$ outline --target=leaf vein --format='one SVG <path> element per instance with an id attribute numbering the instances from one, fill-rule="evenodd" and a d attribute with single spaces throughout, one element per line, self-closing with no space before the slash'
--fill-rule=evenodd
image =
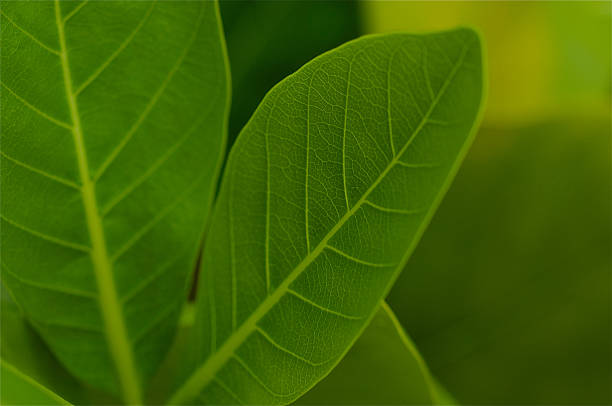
<path id="1" fill-rule="evenodd" d="M 425 80 L 426 87 L 427 87 L 430 98 L 432 101 L 435 97 L 435 93 L 434 93 L 429 73 L 428 64 L 428 52 L 427 47 L 423 46 L 422 49 L 423 54 L 422 55 L 423 60 L 422 67 Z"/>
<path id="2" fill-rule="evenodd" d="M 269 139 L 269 129 L 270 119 L 276 106 L 277 97 L 272 105 L 268 114 L 264 136 L 266 159 L 266 205 L 265 228 L 265 265 L 266 287 L 266 293 L 268 294 L 270 290 L 270 262 L 269 258 L 270 250 L 270 215 L 271 193 L 271 171 L 270 162 Z"/>
<path id="3" fill-rule="evenodd" d="M 148 116 L 156 104 L 161 98 L 172 79 L 183 63 L 189 52 L 192 48 L 200 29 L 202 18 L 202 13 L 201 13 L 191 38 L 187 45 L 172 67 L 159 87 L 149 101 L 139 116 L 121 140 L 100 166 L 93 178 L 94 183 L 98 181 L 124 148 Z"/>
<path id="4" fill-rule="evenodd" d="M 123 51 L 132 41 L 144 25 L 150 16 L 158 0 L 154 0 L 147 11 L 144 16 L 139 22 L 135 28 L 111 55 L 108 59 L 99 66 L 75 91 L 75 96 L 77 96 L 99 77 Z M 78 8 L 74 10 L 78 11 L 85 4 L 81 4 Z"/>
<path id="5" fill-rule="evenodd" d="M 6 13 L 0 9 L 0 14 L 16 28 L 38 45 L 47 51 L 56 55 L 60 56 L 60 51 L 53 48 L 47 45 L 40 40 L 32 34 L 27 30 L 23 28 L 6 15 Z"/>
<path id="6" fill-rule="evenodd" d="M 64 23 L 61 18 L 60 0 L 54 0 L 55 20 L 61 51 L 60 59 L 67 105 L 70 112 L 72 123 L 72 133 L 78 169 L 81 180 L 81 194 L 87 227 L 92 247 L 90 253 L 93 270 L 99 293 L 99 302 L 104 329 L 103 333 L 115 368 L 126 403 L 141 404 L 141 393 L 138 376 L 134 362 L 133 351 L 129 343 L 123 313 L 118 301 L 112 265 L 109 261 L 105 235 L 99 211 L 94 182 L 90 179 L 90 170 L 81 122 L 77 99 L 73 90 L 73 85 L 66 40 Z"/>
<path id="7" fill-rule="evenodd" d="M 353 262 L 364 265 L 372 267 L 392 267 L 398 265 L 395 263 L 375 263 L 360 259 L 349 254 L 331 245 L 328 244 L 324 247 L 347 259 Z"/>
<path id="8" fill-rule="evenodd" d="M 168 161 L 185 142 L 190 138 L 193 133 L 204 121 L 210 113 L 211 108 L 207 113 L 201 116 L 186 132 L 178 141 L 164 152 L 151 166 L 129 185 L 124 190 L 119 193 L 108 202 L 101 211 L 103 216 L 107 215 L 114 207 L 122 201 L 139 186 L 152 176 L 164 163 Z"/>
<path id="9" fill-rule="evenodd" d="M 68 14 L 63 18 L 63 23 L 66 24 L 66 22 L 79 12 L 85 5 L 89 3 L 90 0 L 84 0 Z"/>
<path id="10" fill-rule="evenodd" d="M 426 210 L 422 209 L 400 209 L 384 207 L 374 203 L 369 200 L 365 200 L 364 203 L 380 211 L 389 213 L 393 213 L 411 215 L 422 213 Z"/>
<path id="11" fill-rule="evenodd" d="M 240 405 L 247 404 L 241 400 L 223 381 L 216 377 L 213 380 L 227 393 L 235 400 L 237 401 L 239 405 Z"/>
<path id="12" fill-rule="evenodd" d="M 346 139 L 347 125 L 348 109 L 348 105 L 350 90 L 350 86 L 352 67 L 354 61 L 356 57 L 359 53 L 356 53 L 349 62 L 348 70 L 347 75 L 347 83 L 345 93 L 346 93 L 345 97 L 344 116 L 343 125 L 342 132 L 343 130 L 342 145 L 342 166 L 343 188 L 346 206 L 346 210 L 350 212 L 350 206 L 348 197 L 348 193 L 346 171 Z"/>
<path id="13" fill-rule="evenodd" d="M 185 189 L 181 195 L 163 209 L 139 230 L 130 237 L 125 244 L 115 251 L 111 257 L 111 262 L 114 262 L 128 251 L 152 228 L 176 207 L 188 197 L 190 192 L 192 192 L 199 184 L 206 174 L 205 172 L 197 177 L 195 181 L 190 186 Z"/>
<path id="14" fill-rule="evenodd" d="M 59 245 L 79 251 L 89 253 L 91 248 L 85 245 L 64 240 L 30 228 L 19 223 L 4 216 L 4 214 L 0 214 L 0 218 L 11 225 L 39 238 L 53 243 Z"/>
<path id="15" fill-rule="evenodd" d="M 0 84 L 11 94 L 18 100 L 23 103 L 27 107 L 31 109 L 31 110 L 47 120 L 58 126 L 71 130 L 73 126 L 71 126 L 65 122 L 55 118 L 36 107 L 20 96 L 14 91 L 8 87 L 5 83 L 0 81 Z"/>
<path id="16" fill-rule="evenodd" d="M 394 51 L 391 56 L 389 62 L 387 70 L 387 114 L 388 127 L 389 135 L 389 139 L 392 151 L 393 158 L 395 158 L 396 154 L 393 136 L 392 120 L 391 115 L 391 71 L 392 67 L 393 59 L 397 52 L 398 51 Z"/>
<path id="17" fill-rule="evenodd" d="M 271 395 L 276 398 L 288 398 L 294 395 L 293 393 L 289 394 L 285 394 L 277 393 L 267 386 L 259 376 L 257 376 L 243 359 L 236 354 L 233 354 L 233 357 L 243 368 L 263 389 Z"/>
<path id="18" fill-rule="evenodd" d="M 2 151 L 0 151 L 0 155 L 17 165 L 22 167 L 30 171 L 45 177 L 56 182 L 63 184 L 74 189 L 80 190 L 80 186 L 74 182 L 52 174 L 43 170 L 34 167 L 10 156 Z"/>
<path id="19" fill-rule="evenodd" d="M 284 347 L 278 343 L 264 330 L 261 327 L 257 326 L 256 329 L 271 345 L 283 352 L 311 366 L 315 367 L 323 365 L 330 361 L 315 362 L 304 357 Z"/>
<path id="20" fill-rule="evenodd" d="M 308 298 L 294 290 L 288 287 L 287 292 L 301 300 L 306 303 L 320 310 L 340 317 L 345 319 L 352 320 L 360 320 L 365 317 L 360 316 L 348 315 L 326 307 L 321 305 L 318 303 Z"/>
<path id="21" fill-rule="evenodd" d="M 440 167 L 440 163 L 409 163 L 399 160 L 398 160 L 394 163 L 397 165 L 408 168 L 435 168 Z"/>
<path id="22" fill-rule="evenodd" d="M 96 299 L 97 297 L 96 293 L 85 291 L 79 290 L 63 287 L 46 285 L 39 282 L 28 280 L 24 278 L 17 273 L 9 269 L 4 262 L 0 262 L 3 269 L 4 267 L 5 272 L 22 284 L 30 286 L 38 289 L 60 293 L 85 298 L 92 299 Z"/>

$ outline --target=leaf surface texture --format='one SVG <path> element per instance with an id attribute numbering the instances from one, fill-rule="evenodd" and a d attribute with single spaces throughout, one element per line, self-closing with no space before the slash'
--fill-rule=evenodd
<path id="1" fill-rule="evenodd" d="M 363 330 L 415 246 L 471 142 L 480 113 L 483 88 L 482 58 L 478 36 L 468 29 L 448 32 L 421 36 L 400 34 L 371 36 L 352 41 L 313 60 L 270 91 L 243 130 L 230 154 L 203 259 L 197 313 L 198 359 L 191 375 L 170 400 L 171 404 L 201 402 L 207 404 L 289 404 L 316 383 L 335 366 Z"/>
<path id="2" fill-rule="evenodd" d="M 131 403 L 139 403 L 142 390 L 169 346 L 216 183 L 223 148 L 228 96 L 227 66 L 219 27 L 217 2 L 101 1 L 55 2 L 3 2 L 1 11 L 2 31 L 2 162 L 2 279 L 28 318 L 64 365 L 75 375 L 94 386 L 118 393 Z"/>

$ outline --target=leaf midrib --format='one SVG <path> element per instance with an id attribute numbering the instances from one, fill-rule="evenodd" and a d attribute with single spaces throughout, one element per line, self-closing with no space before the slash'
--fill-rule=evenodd
<path id="1" fill-rule="evenodd" d="M 470 44 L 465 44 L 457 61 L 449 73 L 438 93 L 420 122 L 399 152 L 394 156 L 387 166 L 354 206 L 350 208 L 320 242 L 291 272 L 287 277 L 253 312 L 238 329 L 233 332 L 216 353 L 209 357 L 201 367 L 197 368 L 168 401 L 167 405 L 182 404 L 193 399 L 214 379 L 216 374 L 226 363 L 240 346 L 257 328 L 257 324 L 287 292 L 290 286 L 327 246 L 327 242 L 332 238 L 366 201 L 371 192 L 376 188 L 394 166 L 399 162 L 401 157 L 424 126 L 462 64 L 466 56 Z"/>
<path id="2" fill-rule="evenodd" d="M 132 348 L 129 343 L 128 335 L 116 289 L 113 274 L 113 268 L 107 251 L 104 231 L 95 193 L 95 185 L 90 176 L 89 167 L 76 97 L 74 92 L 65 38 L 64 25 L 61 15 L 59 0 L 54 0 L 55 15 L 60 47 L 60 57 L 66 96 L 72 122 L 71 131 L 75 147 L 81 186 L 81 192 L 89 236 L 92 247 L 90 254 L 99 292 L 99 302 L 110 352 L 116 368 L 125 401 L 131 404 L 142 404 L 142 399 L 139 381 L 135 366 Z"/>

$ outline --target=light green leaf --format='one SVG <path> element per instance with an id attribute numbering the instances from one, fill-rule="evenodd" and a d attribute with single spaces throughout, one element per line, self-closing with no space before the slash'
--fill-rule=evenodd
<path id="1" fill-rule="evenodd" d="M 209 404 L 232 403 L 265 404 L 290 403 L 310 388 L 336 365 L 365 327 L 419 239 L 455 173 L 472 140 L 480 114 L 483 88 L 482 61 L 479 39 L 474 32 L 465 29 L 422 36 L 400 34 L 365 37 L 342 46 L 313 60 L 270 91 L 242 132 L 230 155 L 204 254 L 198 301 L 197 326 L 199 353 L 192 373 L 170 400 L 171 404 L 201 402 Z"/>
<path id="2" fill-rule="evenodd" d="M 2 391 L 0 391 L 0 402 L 5 405 L 69 405 L 69 403 L 53 392 L 38 383 L 30 377 L 26 375 L 12 365 L 1 359 L 0 362 L 1 366 L 0 377 Z"/>
<path id="3" fill-rule="evenodd" d="M 170 344 L 211 201 L 224 144 L 228 96 L 228 76 L 216 2 L 112 1 L 55 2 L 3 2 L 1 11 L 2 31 L 2 208 L 2 279 L 28 318 L 61 361 L 73 374 L 92 385 L 123 395 L 129 403 L 140 403 L 142 388 L 156 368 Z"/>
<path id="4" fill-rule="evenodd" d="M 296 404 L 309 405 L 426 405 L 440 404 L 436 384 L 416 348 L 399 323 L 388 305 L 384 302 L 367 328 L 337 367 L 323 380 L 296 402 Z"/>

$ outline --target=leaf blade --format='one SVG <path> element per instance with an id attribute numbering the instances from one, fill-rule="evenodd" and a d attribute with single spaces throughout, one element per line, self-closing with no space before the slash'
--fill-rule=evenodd
<path id="1" fill-rule="evenodd" d="M 77 92 L 73 90 L 73 82 L 67 50 L 64 21 L 62 19 L 59 0 L 54 0 L 56 23 L 60 45 L 61 66 L 66 95 L 72 123 L 71 130 L 75 147 L 81 186 L 81 195 L 85 212 L 91 246 L 91 257 L 100 299 L 100 306 L 110 351 L 117 370 L 126 401 L 135 404 L 141 403 L 140 386 L 132 350 L 128 341 L 128 336 L 118 298 L 114 281 L 111 261 L 106 246 L 106 240 L 94 187 L 94 181 L 89 177 L 90 172 L 81 121 L 81 116 L 77 104 Z"/>
<path id="2" fill-rule="evenodd" d="M 32 389 L 20 390 L 21 385 L 28 387 L 34 386 L 33 392 L 37 393 L 40 386 L 44 388 L 42 396 L 46 396 L 49 391 L 72 404 L 102 404 L 117 403 L 116 399 L 110 398 L 85 387 L 65 370 L 49 350 L 47 346 L 28 324 L 2 284 L 0 283 L 1 342 L 0 355 L 2 362 L 9 365 L 13 381 L 17 380 L 17 386 L 7 378 L 2 375 L 2 404 L 46 404 L 59 400 L 51 394 L 52 400 L 46 399 L 40 403 L 31 396 Z"/>
<path id="3" fill-rule="evenodd" d="M 479 41 L 471 31 L 461 30 L 429 36 L 396 35 L 364 37 L 320 56 L 271 90 L 249 122 L 230 156 L 211 232 L 216 238 L 204 251 L 198 319 L 202 349 L 199 367 L 169 402 L 235 402 L 236 397 L 246 403 L 288 403 L 309 388 L 337 363 L 363 329 L 400 268 L 410 254 L 456 170 L 471 141 L 481 110 L 482 83 Z M 424 69 L 423 49 L 428 49 L 428 57 L 437 56 L 437 70 L 428 73 L 438 95 L 432 100 L 419 96 L 423 109 L 412 93 L 420 90 L 409 68 Z M 409 130 L 394 135 L 388 122 L 389 112 L 367 100 L 382 101 L 393 108 L 393 128 Z M 401 84 L 392 96 L 381 83 L 391 76 Z M 297 353 L 320 367 L 296 367 L 297 360 L 288 353 Z M 438 150 L 430 144 L 437 134 L 452 136 Z M 398 171 L 415 166 L 421 170 L 410 177 L 398 176 Z M 395 195 L 388 192 L 390 179 L 404 184 Z M 261 329 L 287 352 L 283 355 L 257 330 Z M 359 281 L 351 283 L 349 277 L 333 274 L 334 269 L 345 269 Z M 340 297 L 334 298 L 327 286 L 318 289 L 318 283 L 337 285 L 334 289 Z M 408 235 L 405 241 L 393 242 L 384 235 Z M 309 188 L 308 200 L 304 199 L 306 179 L 321 189 Z M 265 354 L 279 362 L 265 368 Z M 394 65 L 395 52 L 403 51 L 401 63 Z M 346 91 L 359 100 L 348 106 Z M 367 270 L 373 265 L 381 270 L 374 276 Z M 384 139 L 396 144 L 398 153 L 392 156 L 393 148 Z M 443 110 L 445 121 L 431 114 Z M 217 272 L 225 268 L 235 270 L 230 275 Z M 435 125 L 435 132 L 416 138 Z M 305 227 L 304 212 L 313 220 Z M 382 70 L 375 62 L 388 62 Z M 408 109 L 414 120 L 404 118 Z M 386 202 L 377 201 L 385 191 Z M 374 118 L 385 117 L 381 126 Z M 415 156 L 416 147 L 426 151 Z M 318 322 L 308 328 L 309 318 Z M 371 227 L 366 236 L 363 226 Z M 413 204 L 420 199 L 422 208 Z M 413 60 L 412 52 L 421 58 Z"/>
<path id="4" fill-rule="evenodd" d="M 2 106 L 2 238 L 2 278 L 40 334 L 71 372 L 93 385 L 114 393 L 121 389 L 129 403 L 139 403 L 142 390 L 169 346 L 216 183 L 224 148 L 229 95 L 228 72 L 216 1 L 186 4 L 157 2 L 65 3 L 57 2 L 38 5 L 21 3 L 3 4 L 2 19 L 11 22 L 3 24 L 2 85 L 7 95 Z M 191 174 L 194 165 L 202 167 L 198 177 Z M 170 26 L 173 35 L 164 35 Z"/>

